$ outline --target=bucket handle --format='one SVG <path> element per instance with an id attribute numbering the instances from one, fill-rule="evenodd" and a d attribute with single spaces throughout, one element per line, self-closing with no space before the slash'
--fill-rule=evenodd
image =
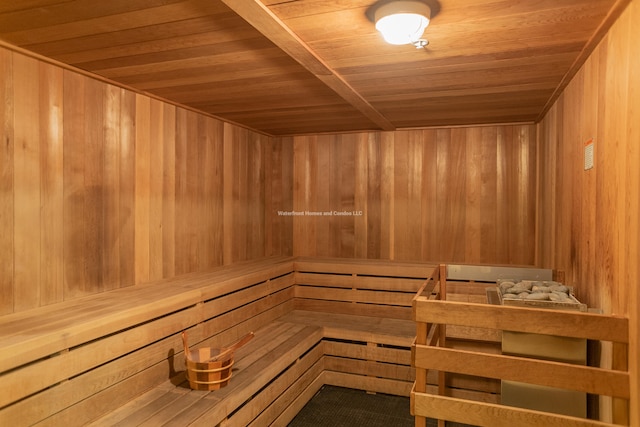
<path id="1" fill-rule="evenodd" d="M 187 360 L 191 360 L 190 357 L 190 352 L 187 340 L 187 332 L 185 331 L 183 331 L 181 335 L 182 335 L 183 345 L 184 347 L 185 357 Z"/>

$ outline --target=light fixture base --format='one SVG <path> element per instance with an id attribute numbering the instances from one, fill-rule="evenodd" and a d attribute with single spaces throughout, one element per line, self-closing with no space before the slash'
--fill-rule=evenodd
<path id="1" fill-rule="evenodd" d="M 425 39 L 420 39 L 413 42 L 413 44 L 416 49 L 424 49 L 429 43 L 429 41 Z"/>

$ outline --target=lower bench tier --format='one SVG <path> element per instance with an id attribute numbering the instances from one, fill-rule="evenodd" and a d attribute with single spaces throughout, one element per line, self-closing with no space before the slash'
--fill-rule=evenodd
<path id="1" fill-rule="evenodd" d="M 218 391 L 191 391 L 184 376 L 184 358 L 176 356 L 170 371 L 176 373 L 164 382 L 96 421 L 92 425 L 204 426 L 229 425 L 247 426 L 286 425 L 323 385 L 327 384 L 405 396 L 409 396 L 414 379 L 413 370 L 410 366 L 410 353 L 412 321 L 393 321 L 398 328 L 395 335 L 385 331 L 378 318 L 358 316 L 293 311 L 257 330 L 253 340 L 236 352 L 230 384 Z"/>

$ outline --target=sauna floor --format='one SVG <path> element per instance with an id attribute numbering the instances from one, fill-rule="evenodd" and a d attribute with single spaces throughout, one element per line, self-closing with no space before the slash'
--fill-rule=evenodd
<path id="1" fill-rule="evenodd" d="M 381 394 L 368 394 L 364 391 L 325 385 L 320 390 L 295 417 L 288 427 L 354 427 L 358 426 L 377 427 L 414 427 L 414 419 L 410 413 L 410 402 L 408 397 L 404 397 Z M 438 425 L 435 420 L 428 420 L 427 427 L 434 427 Z M 460 427 L 464 425 L 455 423 L 447 423 L 447 427 Z"/>

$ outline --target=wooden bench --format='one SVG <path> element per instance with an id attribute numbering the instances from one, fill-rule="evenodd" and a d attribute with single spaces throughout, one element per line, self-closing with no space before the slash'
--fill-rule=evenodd
<path id="1" fill-rule="evenodd" d="M 0 339 L 3 391 L 0 396 L 0 424 L 80 425 L 95 421 L 96 425 L 160 424 L 158 419 L 169 425 L 259 425 L 287 423 L 324 383 L 409 397 L 414 374 L 411 364 L 411 344 L 415 335 L 415 325 L 411 320 L 411 299 L 433 266 L 327 259 L 272 258 L 227 267 L 211 272 L 120 290 L 0 318 Z M 253 330 L 257 337 L 237 353 L 234 375 L 228 387 L 212 392 L 190 391 L 184 383 L 184 359 L 179 333 L 188 329 L 191 345 L 219 347 Z"/>
<path id="2" fill-rule="evenodd" d="M 183 367 L 181 331 L 189 329 L 192 344 L 219 347 L 291 311 L 293 302 L 293 259 L 281 257 L 243 263 L 206 273 L 189 275 L 151 284 L 122 289 L 11 315 L 0 317 L 0 366 L 2 389 L 0 396 L 0 425 L 30 425 L 40 422 L 44 425 L 81 425 L 117 408 L 175 375 L 175 371 Z"/>
<path id="3" fill-rule="evenodd" d="M 296 284 L 294 303 L 295 311 L 284 317 L 292 321 L 324 327 L 325 370 L 323 383 L 375 392 L 409 396 L 415 373 L 411 365 L 411 345 L 415 336 L 415 326 L 412 321 L 412 301 L 415 294 L 434 268 L 433 264 L 371 260 L 354 260 L 327 258 L 297 258 L 294 263 Z"/>
<path id="4" fill-rule="evenodd" d="M 211 392 L 190 390 L 182 375 L 167 381 L 117 410 L 96 421 L 93 425 L 122 425 L 213 426 L 218 425 L 224 421 L 240 426 L 257 425 L 269 425 L 282 415 L 279 409 L 289 407 L 289 402 L 297 398 L 300 390 L 307 388 L 322 372 L 321 328 L 280 321 L 274 321 L 256 331 L 255 339 L 236 353 L 232 378 L 228 386 Z M 272 410 L 266 410 L 273 405 Z"/>
<path id="5" fill-rule="evenodd" d="M 283 316 L 256 331 L 256 337 L 236 354 L 232 379 L 226 388 L 209 392 L 189 390 L 183 376 L 169 380 L 119 409 L 96 421 L 93 425 L 194 425 L 236 425 L 241 426 L 286 425 L 319 389 L 324 384 L 378 391 L 408 396 L 413 379 L 410 357 L 406 352 L 415 336 L 415 326 L 400 320 L 386 321 L 380 318 L 301 311 L 297 310 Z M 384 343 L 402 345 L 401 349 L 393 347 L 381 347 Z M 371 347 L 372 341 L 380 344 Z"/>

